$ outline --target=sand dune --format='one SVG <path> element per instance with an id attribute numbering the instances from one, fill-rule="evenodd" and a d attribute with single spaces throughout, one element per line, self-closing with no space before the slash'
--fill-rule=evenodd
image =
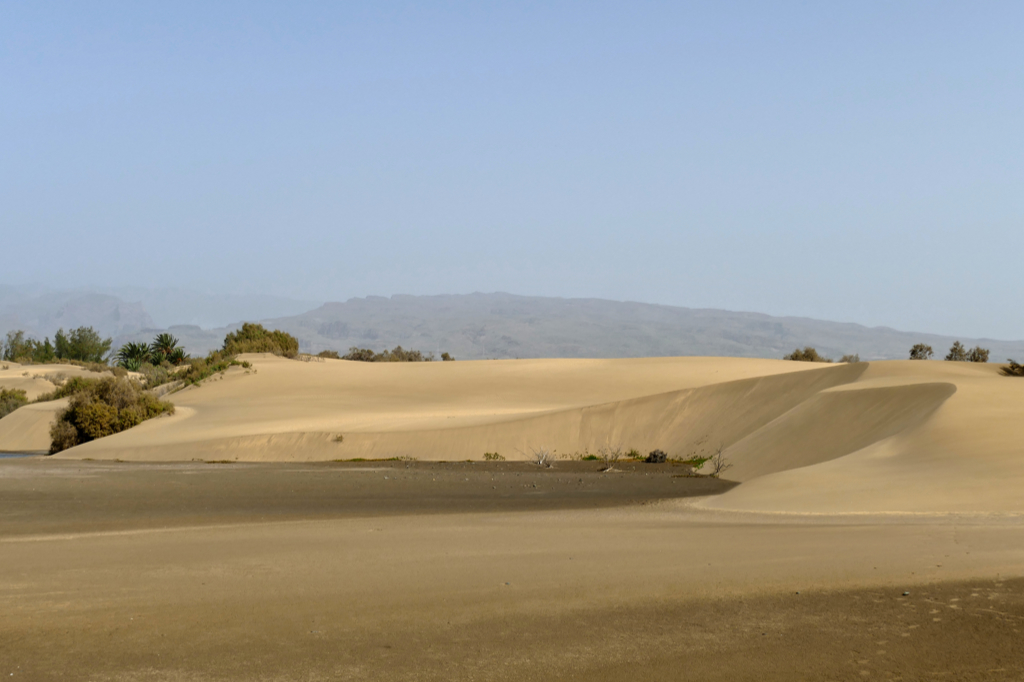
<path id="1" fill-rule="evenodd" d="M 23 365 L 13 362 L 0 362 L 0 388 L 11 388 L 25 390 L 29 400 L 34 400 L 43 394 L 54 390 L 55 385 L 46 378 L 61 375 L 67 377 L 86 377 L 95 378 L 104 374 L 89 371 L 79 366 L 63 364 L 51 364 Z"/>
<path id="2" fill-rule="evenodd" d="M 898 361 L 833 365 L 733 358 L 661 358 L 610 360 L 533 360 L 441 363 L 379 364 L 338 361 L 302 362 L 254 354 L 252 371 L 237 367 L 199 386 L 172 395 L 178 413 L 63 453 L 60 457 L 160 461 L 171 460 L 294 461 L 404 457 L 426 460 L 480 460 L 485 452 L 498 452 L 508 459 L 527 459 L 534 448 L 548 448 L 565 457 L 610 446 L 647 452 L 657 447 L 678 458 L 706 456 L 722 445 L 732 466 L 725 476 L 744 485 L 707 503 L 725 509 L 775 511 L 1023 511 L 1024 457 L 1024 381 L 1001 376 L 996 365 Z M 0 449 L 41 448 L 47 415 L 41 406 L 0 423 Z"/>

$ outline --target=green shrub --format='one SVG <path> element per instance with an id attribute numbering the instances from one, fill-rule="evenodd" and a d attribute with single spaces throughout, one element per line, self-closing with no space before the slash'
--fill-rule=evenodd
<path id="1" fill-rule="evenodd" d="M 792 353 L 782 358 L 785 360 L 811 362 L 816 362 L 829 363 L 833 362 L 831 359 L 820 356 L 814 347 L 806 347 L 803 349 L 797 349 Z"/>
<path id="2" fill-rule="evenodd" d="M 299 342 L 295 337 L 280 330 L 269 331 L 259 324 L 245 322 L 240 330 L 227 334 L 224 341 L 223 352 L 228 355 L 235 355 L 243 353 L 272 353 L 286 357 L 293 358 L 298 354 Z"/>
<path id="3" fill-rule="evenodd" d="M 505 457 L 496 452 L 488 452 L 484 454 L 484 461 L 505 461 Z"/>
<path id="4" fill-rule="evenodd" d="M 317 357 L 329 359 L 340 359 L 340 355 L 337 351 L 329 350 L 325 350 L 318 353 Z"/>
<path id="5" fill-rule="evenodd" d="M 51 429 L 51 454 L 100 438 L 126 430 L 150 418 L 174 412 L 173 404 L 161 401 L 144 391 L 139 383 L 126 378 L 110 377 L 92 381 L 85 388 L 72 394 L 67 407 L 59 412 Z"/>
<path id="6" fill-rule="evenodd" d="M 25 391 L 20 389 L 0 389 L 0 419 L 28 403 L 27 395 Z"/>
<path id="7" fill-rule="evenodd" d="M 90 390 L 102 380 L 82 377 L 70 377 L 53 391 L 38 396 L 34 402 L 46 402 L 71 396 L 75 394 Z"/>
<path id="8" fill-rule="evenodd" d="M 370 349 L 351 347 L 346 355 L 340 358 L 346 360 L 368 362 L 418 362 L 431 361 L 435 359 L 432 353 L 425 354 L 418 350 L 405 350 L 400 345 L 391 350 L 386 349 L 380 353 L 376 353 Z M 442 353 L 442 361 L 454 361 L 453 357 L 447 353 Z"/>
<path id="9" fill-rule="evenodd" d="M 920 343 L 915 345 L 911 348 L 909 360 L 925 360 L 929 359 L 933 356 L 934 352 L 930 345 Z"/>

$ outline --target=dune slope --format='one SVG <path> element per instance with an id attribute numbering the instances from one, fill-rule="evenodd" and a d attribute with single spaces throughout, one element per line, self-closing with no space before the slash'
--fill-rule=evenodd
<path id="1" fill-rule="evenodd" d="M 1024 477 L 1024 380 L 1000 376 L 997 365 L 901 361 L 832 365 L 732 358 L 660 358 L 617 360 L 543 360 L 392 364 L 293 361 L 269 356 L 251 356 L 253 370 L 234 369 L 202 386 L 172 395 L 178 414 L 145 423 L 129 431 L 75 448 L 60 457 L 159 461 L 168 460 L 296 461 L 405 457 L 427 460 L 481 459 L 485 452 L 498 452 L 508 459 L 528 459 L 534 449 L 546 448 L 565 458 L 611 446 L 647 452 L 658 447 L 676 458 L 706 457 L 721 447 L 732 466 L 724 476 L 744 484 L 706 503 L 724 509 L 771 511 L 1024 511 L 1020 493 Z"/>

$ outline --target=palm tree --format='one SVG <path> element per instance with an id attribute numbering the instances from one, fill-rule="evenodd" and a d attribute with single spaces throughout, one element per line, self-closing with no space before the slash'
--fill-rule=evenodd
<path id="1" fill-rule="evenodd" d="M 143 363 L 149 361 L 151 357 L 150 349 L 148 345 L 144 343 L 134 342 L 128 342 L 121 347 L 116 354 L 117 364 L 122 367 L 131 371 L 138 371 Z"/>
<path id="2" fill-rule="evenodd" d="M 169 333 L 164 332 L 156 336 L 150 347 L 151 353 L 158 362 L 169 358 L 178 346 L 179 340 Z"/>
<path id="3" fill-rule="evenodd" d="M 189 358 L 182 347 L 176 347 L 167 355 L 167 359 L 174 365 L 183 365 Z"/>

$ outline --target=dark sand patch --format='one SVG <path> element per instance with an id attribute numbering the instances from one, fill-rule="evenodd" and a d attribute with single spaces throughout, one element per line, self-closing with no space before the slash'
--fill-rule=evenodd
<path id="1" fill-rule="evenodd" d="M 444 463 L 385 461 L 326 463 L 126 463 L 35 459 L 0 461 L 0 537 L 259 522 L 416 514 L 527 511 L 597 508 L 720 493 L 733 487 L 733 483 L 705 477 L 680 477 L 683 467 L 620 462 L 614 472 L 602 473 L 597 462 L 560 462 L 550 469 L 520 462 Z"/>

